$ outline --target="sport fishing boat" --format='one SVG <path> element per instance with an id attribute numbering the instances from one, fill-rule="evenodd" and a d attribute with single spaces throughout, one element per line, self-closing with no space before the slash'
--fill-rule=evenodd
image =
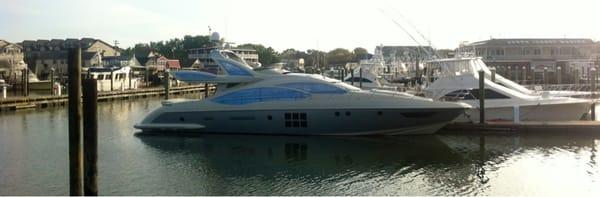
<path id="1" fill-rule="evenodd" d="M 518 113 L 519 120 L 536 121 L 547 121 L 580 120 L 589 112 L 591 105 L 591 101 L 581 99 L 562 97 L 557 97 L 546 94 L 541 95 L 527 94 L 527 89 L 497 74 L 492 78 L 492 73 L 481 59 L 476 57 L 464 57 L 462 58 L 457 58 L 434 60 L 427 62 L 427 78 L 428 83 L 423 91 L 426 96 L 435 100 L 450 101 L 458 101 L 466 103 L 474 107 L 466 111 L 464 115 L 459 117 L 456 121 L 461 122 L 466 122 L 479 121 L 479 80 L 478 71 L 483 70 L 485 74 L 484 87 L 486 118 L 487 121 L 501 120 L 512 120 Z"/>
<path id="2" fill-rule="evenodd" d="M 408 134 L 432 134 L 464 112 L 469 105 L 451 102 L 437 102 L 429 99 L 382 91 L 366 91 L 346 84 L 341 81 L 317 75 L 294 73 L 283 73 L 279 71 L 255 71 L 233 52 L 225 50 L 212 50 L 209 55 L 223 71 L 224 75 L 215 75 L 211 73 L 195 71 L 178 71 L 171 74 L 180 81 L 218 84 L 216 93 L 211 97 L 200 100 L 170 101 L 163 102 L 163 106 L 150 113 L 143 121 L 133 127 L 145 131 L 182 131 L 208 133 L 267 134 L 298 135 L 385 135 Z"/>

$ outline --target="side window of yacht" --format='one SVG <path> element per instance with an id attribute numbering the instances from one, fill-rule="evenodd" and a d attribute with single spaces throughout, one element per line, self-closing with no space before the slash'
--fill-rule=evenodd
<path id="1" fill-rule="evenodd" d="M 490 89 L 485 89 L 485 99 L 508 99 L 511 98 L 505 95 Z M 476 98 L 474 99 L 479 99 L 479 89 L 472 89 L 471 91 L 471 95 L 474 95 L 472 96 Z"/>
<path id="2" fill-rule="evenodd" d="M 371 83 L 372 81 L 368 79 L 364 78 L 357 77 L 351 78 L 344 80 L 348 82 L 354 81 L 352 82 L 360 82 L 362 79 L 362 83 L 363 82 Z"/>
<path id="3" fill-rule="evenodd" d="M 479 99 L 479 89 L 475 89 L 469 90 L 464 89 L 460 90 L 457 90 L 449 93 L 444 96 L 444 100 L 474 100 Z M 508 99 L 511 98 L 507 96 L 490 89 L 485 89 L 485 98 L 488 99 Z"/>
<path id="4" fill-rule="evenodd" d="M 212 99 L 212 101 L 223 104 L 236 105 L 241 105 L 253 103 L 257 102 L 280 101 L 299 100 L 304 99 L 310 97 L 310 94 L 299 91 L 284 88 L 268 87 L 258 88 L 245 89 L 226 94 L 222 96 Z"/>
<path id="5" fill-rule="evenodd" d="M 295 82 L 293 83 L 289 83 L 279 84 L 278 86 L 290 88 L 297 89 L 307 92 L 317 94 L 343 94 L 347 92 L 347 91 L 341 88 L 328 84 L 317 83 L 303 82 Z"/>

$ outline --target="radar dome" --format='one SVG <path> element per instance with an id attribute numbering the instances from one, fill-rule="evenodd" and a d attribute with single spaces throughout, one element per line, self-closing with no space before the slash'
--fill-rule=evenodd
<path id="1" fill-rule="evenodd" d="M 220 36 L 218 32 L 213 32 L 210 37 L 210 41 L 218 41 L 220 40 Z"/>

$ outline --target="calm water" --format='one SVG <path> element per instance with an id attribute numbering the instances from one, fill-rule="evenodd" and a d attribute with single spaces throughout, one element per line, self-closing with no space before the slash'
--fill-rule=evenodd
<path id="1" fill-rule="evenodd" d="M 122 101 L 99 104 L 99 190 L 101 195 L 266 195 L 455 195 L 592 195 L 600 193 L 600 169 L 596 155 L 599 138 L 566 136 L 460 136 L 447 135 L 400 137 L 312 137 L 205 135 L 199 136 L 158 136 L 136 135 L 132 125 L 141 120 L 145 114 L 159 105 L 160 98 L 148 100 Z M 14 112 L 0 114 L 0 195 L 68 195 L 68 171 L 67 116 L 66 107 L 46 110 Z"/>

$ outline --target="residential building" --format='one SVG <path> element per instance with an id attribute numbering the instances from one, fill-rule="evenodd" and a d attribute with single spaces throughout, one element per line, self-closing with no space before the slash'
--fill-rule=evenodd
<path id="1" fill-rule="evenodd" d="M 102 57 L 120 56 L 120 52 L 118 48 L 111 45 L 101 40 L 90 38 L 83 38 L 81 39 L 68 39 L 64 40 L 60 39 L 44 40 L 26 40 L 21 43 L 21 45 L 24 51 L 24 61 L 28 64 L 30 69 L 41 79 L 45 79 L 49 72 L 53 68 L 58 76 L 65 76 L 67 72 L 68 57 L 68 48 L 82 47 L 82 67 L 102 66 Z"/>
<path id="2" fill-rule="evenodd" d="M 23 60 L 24 56 L 22 47 L 18 45 L 4 40 L 0 40 L 0 78 L 5 79 L 9 78 L 16 69 L 20 69 L 25 68 L 26 65 Z"/>
<path id="3" fill-rule="evenodd" d="M 522 83 L 542 83 L 544 79 L 551 83 L 557 83 L 560 74 L 561 83 L 571 83 L 575 82 L 575 78 L 586 79 L 591 68 L 597 66 L 600 51 L 599 44 L 590 39 L 553 38 L 551 39 L 493 39 L 466 44 L 461 45 L 458 49 L 457 54 L 470 53 L 483 58 L 483 60 L 488 66 L 496 68 L 498 73 L 512 80 Z"/>

